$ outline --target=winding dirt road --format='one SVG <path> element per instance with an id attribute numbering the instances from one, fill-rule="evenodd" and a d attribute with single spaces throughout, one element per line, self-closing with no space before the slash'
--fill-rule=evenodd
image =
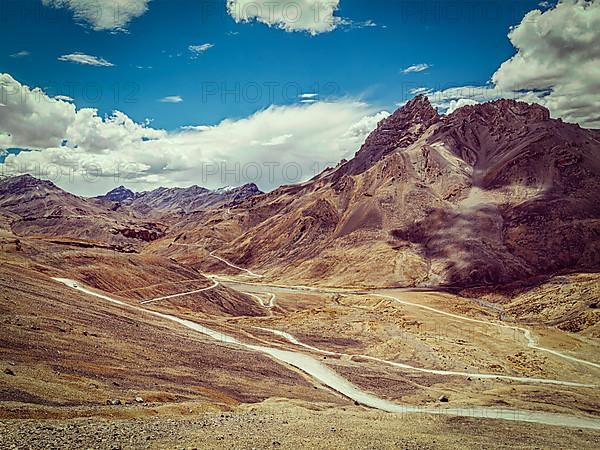
<path id="1" fill-rule="evenodd" d="M 282 349 L 244 343 L 235 338 L 221 332 L 215 331 L 194 322 L 129 304 L 83 287 L 77 281 L 61 278 L 54 278 L 54 280 L 86 294 L 109 302 L 172 322 L 210 337 L 217 341 L 242 347 L 269 355 L 280 362 L 296 367 L 317 381 L 348 398 L 366 406 L 393 413 L 419 413 L 438 414 L 467 417 L 498 419 L 571 427 L 600 429 L 600 418 L 586 417 L 512 409 L 482 408 L 478 407 L 468 408 L 438 408 L 403 405 L 382 399 L 362 390 L 314 358 L 305 354 Z M 297 342 L 293 336 L 288 335 Z"/>
<path id="2" fill-rule="evenodd" d="M 247 275 L 248 276 L 256 278 L 262 278 L 265 276 L 257 274 L 249 270 L 236 265 L 219 256 L 214 254 L 216 252 L 212 251 L 209 255 L 214 258 L 222 262 L 228 266 L 236 269 L 246 273 Z"/>
<path id="3" fill-rule="evenodd" d="M 579 358 L 548 348 L 540 346 L 530 330 L 519 326 L 506 324 L 502 322 L 488 321 L 460 315 L 437 309 L 429 306 L 407 301 L 394 296 L 379 293 L 375 291 L 346 290 L 342 289 L 332 289 L 302 286 L 289 286 L 247 282 L 229 279 L 225 277 L 216 276 L 215 278 L 228 283 L 245 285 L 259 286 L 273 290 L 291 291 L 302 292 L 309 291 L 313 293 L 324 294 L 365 295 L 378 297 L 386 300 L 390 300 L 400 304 L 425 310 L 438 314 L 453 318 L 459 321 L 475 323 L 511 330 L 522 334 L 526 341 L 528 347 L 543 352 L 551 354 L 562 359 L 600 369 L 600 364 Z"/>
<path id="4" fill-rule="evenodd" d="M 289 333 L 267 328 L 260 327 L 258 329 L 269 332 L 282 337 L 294 344 L 314 351 L 323 354 L 334 356 L 347 357 L 350 359 L 357 357 L 382 363 L 405 370 L 414 371 L 438 375 L 468 377 L 486 379 L 508 380 L 522 383 L 547 384 L 577 387 L 598 387 L 597 385 L 566 381 L 549 379 L 524 377 L 490 374 L 451 371 L 421 368 L 366 355 L 355 355 L 344 353 L 327 351 L 303 343 Z"/>
<path id="5" fill-rule="evenodd" d="M 165 296 L 152 299 L 139 302 L 143 305 L 148 304 L 170 299 L 177 298 L 194 294 L 208 291 L 217 288 L 220 284 L 218 281 L 213 279 L 213 285 L 208 287 L 196 290 Z"/>

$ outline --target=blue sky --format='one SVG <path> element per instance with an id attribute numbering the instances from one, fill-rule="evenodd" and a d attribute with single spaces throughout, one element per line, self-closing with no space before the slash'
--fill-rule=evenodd
<path id="1" fill-rule="evenodd" d="M 0 5 L 3 38 L 0 47 L 0 177 L 26 173 L 51 180 L 67 190 L 84 195 L 98 195 L 122 183 L 136 190 L 196 184 L 210 188 L 254 182 L 264 191 L 308 179 L 343 159 L 351 158 L 378 123 L 415 94 L 425 92 L 441 113 L 449 114 L 460 107 L 507 97 L 548 107 L 551 116 L 589 128 L 600 128 L 599 101 L 600 53 L 594 51 L 600 41 L 600 0 L 516 1 L 254 0 L 5 0 Z"/>
<path id="2" fill-rule="evenodd" d="M 181 126 L 214 124 L 226 118 L 244 117 L 273 103 L 286 104 L 297 102 L 298 87 L 306 93 L 318 89 L 325 98 L 353 97 L 392 110 L 410 95 L 410 88 L 421 85 L 437 90 L 454 86 L 485 84 L 501 63 L 511 57 L 515 51 L 507 37 L 508 28 L 519 23 L 526 12 L 539 6 L 535 1 L 502 2 L 495 6 L 483 1 L 475 7 L 472 2 L 419 2 L 342 0 L 336 15 L 345 19 L 347 23 L 330 32 L 313 36 L 305 32 L 289 32 L 259 23 L 236 23 L 226 10 L 225 1 L 155 0 L 150 2 L 146 13 L 129 21 L 126 31 L 94 30 L 87 24 L 74 20 L 72 11 L 43 6 L 39 0 L 25 0 L 15 7 L 3 6 L 3 35 L 12 37 L 0 40 L 1 71 L 9 73 L 23 84 L 45 88 L 49 95 L 71 95 L 78 107 L 93 107 L 106 114 L 117 108 L 138 122 L 150 118 L 153 126 L 171 130 Z M 107 60 L 115 66 L 101 67 L 58 61 L 59 56 L 79 52 Z M 194 58 L 188 47 L 207 43 L 215 46 Z M 428 70 L 404 74 L 402 70 L 414 64 L 429 64 Z M 213 89 L 221 90 L 240 91 L 239 102 L 231 92 L 224 100 L 220 93 L 212 94 Z M 181 103 L 163 103 L 158 100 L 168 96 L 181 96 Z M 28 56 L 10 57 L 23 51 L 29 52 Z M 270 95 L 269 84 L 273 87 L 274 96 Z M 263 92 L 259 97 L 257 84 Z"/>

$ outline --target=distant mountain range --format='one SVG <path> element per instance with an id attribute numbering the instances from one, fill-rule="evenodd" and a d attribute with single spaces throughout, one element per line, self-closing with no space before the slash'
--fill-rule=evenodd
<path id="1" fill-rule="evenodd" d="M 425 97 L 418 96 L 380 123 L 353 158 L 305 183 L 285 186 L 263 195 L 254 184 L 213 191 L 197 186 L 186 188 L 162 188 L 138 194 L 122 186 L 101 197 L 87 200 L 64 192 L 51 183 L 24 176 L 0 182 L 0 214 L 17 234 L 62 236 L 106 242 L 152 243 L 151 252 L 201 264 L 198 248 L 217 250 L 233 262 L 279 279 L 303 283 L 368 286 L 462 286 L 498 285 L 566 272 L 598 271 L 600 260 L 600 132 L 550 118 L 548 110 L 540 106 L 507 100 L 460 108 L 450 115 L 440 116 Z"/>
<path id="2" fill-rule="evenodd" d="M 218 208 L 227 204 L 236 204 L 245 199 L 262 193 L 253 182 L 239 187 L 227 188 L 212 190 L 195 185 L 187 188 L 160 188 L 147 192 L 138 193 L 121 186 L 96 199 L 100 201 L 118 203 L 126 205 L 133 211 L 139 214 L 151 214 L 188 213 L 204 209 Z"/>
<path id="3" fill-rule="evenodd" d="M 13 233 L 30 236 L 47 236 L 77 239 L 104 245 L 108 244 L 118 249 L 126 248 L 132 252 L 131 244 L 143 244 L 164 237 L 172 218 L 166 216 L 186 213 L 200 209 L 210 209 L 229 204 L 233 205 L 250 196 L 261 193 L 254 184 L 232 189 L 210 190 L 196 186 L 184 189 L 174 188 L 160 188 L 150 192 L 136 193 L 122 186 L 100 197 L 92 198 L 84 198 L 66 192 L 49 181 L 35 178 L 29 174 L 0 180 L 0 216 L 10 227 Z"/>

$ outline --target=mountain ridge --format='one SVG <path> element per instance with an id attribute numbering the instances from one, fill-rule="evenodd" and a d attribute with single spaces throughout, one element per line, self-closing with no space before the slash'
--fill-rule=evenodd
<path id="1" fill-rule="evenodd" d="M 600 191 L 600 145 L 597 132 L 551 118 L 545 107 L 509 100 L 503 100 L 461 108 L 446 117 L 437 114 L 426 97 L 418 97 L 378 124 L 354 158 L 302 185 L 284 186 L 268 194 L 246 201 L 237 208 L 237 225 L 242 230 L 233 241 L 228 234 L 221 242 L 224 254 L 237 263 L 279 278 L 285 277 L 299 283 L 318 282 L 341 285 L 344 279 L 360 286 L 467 286 L 500 284 L 562 271 L 595 270 L 600 268 L 600 244 L 593 236 L 598 233 L 600 210 L 595 199 Z M 220 242 L 213 234 L 211 242 Z"/>
<path id="2" fill-rule="evenodd" d="M 202 264 L 200 256 L 183 246 L 170 247 L 174 240 L 209 251 L 218 250 L 234 263 L 263 272 L 275 280 L 337 285 L 422 287 L 498 285 L 563 272 L 600 270 L 600 206 L 597 201 L 600 185 L 600 133 L 552 118 L 545 107 L 505 99 L 461 108 L 446 116 L 439 115 L 425 96 L 418 96 L 379 123 L 352 159 L 327 170 L 306 183 L 279 187 L 265 195 L 253 183 L 239 188 L 211 191 L 195 186 L 187 188 L 162 188 L 139 194 L 122 187 L 110 192 L 126 201 L 102 207 L 119 220 L 165 222 L 162 233 L 152 236 L 152 252 Z M 73 195 L 74 204 L 49 204 L 72 215 L 85 208 L 81 199 Z M 24 186 L 28 187 L 32 179 L 25 179 Z M 96 207 L 104 203 L 96 198 Z"/>

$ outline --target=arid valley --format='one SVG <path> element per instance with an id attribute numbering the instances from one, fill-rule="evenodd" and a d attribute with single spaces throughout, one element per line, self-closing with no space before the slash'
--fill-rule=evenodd
<path id="1" fill-rule="evenodd" d="M 0 407 L 0 450 L 285 449 L 364 450 L 599 449 L 600 441 L 600 0 L 439 1 L 423 0 L 1 0 L 0 5 Z"/>
<path id="2" fill-rule="evenodd" d="M 550 120 L 540 108 L 504 101 L 463 109 L 446 118 L 438 117 L 425 98 L 419 97 L 381 123 L 354 158 L 302 185 L 286 186 L 264 195 L 254 186 L 199 194 L 198 187 L 136 194 L 123 187 L 100 198 L 80 198 L 28 175 L 1 181 L 0 208 L 2 212 L 2 368 L 1 387 L 2 447 L 21 446 L 24 435 L 34 447 L 50 437 L 96 447 L 134 446 L 164 447 L 187 446 L 223 448 L 320 446 L 343 448 L 351 441 L 383 448 L 512 447 L 552 446 L 591 449 L 600 437 L 600 351 L 598 241 L 588 241 L 588 258 L 574 250 L 588 232 L 570 233 L 573 253 L 548 262 L 536 254 L 539 245 L 551 245 L 537 223 L 541 219 L 597 233 L 599 205 L 585 193 L 598 193 L 598 135 Z M 460 136 L 446 137 L 444 122 L 460 120 L 487 136 L 491 122 L 503 131 L 516 126 L 521 134 L 540 133 L 560 144 L 561 135 L 549 130 L 561 127 L 588 143 L 571 153 L 546 154 L 529 167 L 528 189 L 499 181 L 514 176 L 513 158 L 475 159 L 475 169 L 454 149 Z M 440 215 L 470 224 L 452 240 L 440 239 L 438 227 L 420 225 L 420 233 L 406 230 L 432 201 L 437 203 Z M 537 202 L 549 201 L 535 187 L 536 173 L 542 184 L 553 183 L 554 201 L 579 205 L 580 222 L 546 208 L 530 221 Z M 505 227 L 500 235 L 490 228 L 486 216 L 500 214 Z M 423 199 L 423 208 L 405 209 L 401 198 Z M 191 211 L 182 210 L 192 195 L 200 203 Z M 472 257 L 461 266 L 450 262 L 462 253 Z M 475 191 L 482 192 L 473 206 L 464 207 Z M 514 213 L 527 219 L 510 228 Z M 506 239 L 522 240 L 514 250 Z M 564 177 L 575 170 L 587 176 Z M 555 168 L 549 181 L 547 163 Z M 487 151 L 484 143 L 472 151 Z M 556 273 L 545 277 L 552 264 Z"/>

